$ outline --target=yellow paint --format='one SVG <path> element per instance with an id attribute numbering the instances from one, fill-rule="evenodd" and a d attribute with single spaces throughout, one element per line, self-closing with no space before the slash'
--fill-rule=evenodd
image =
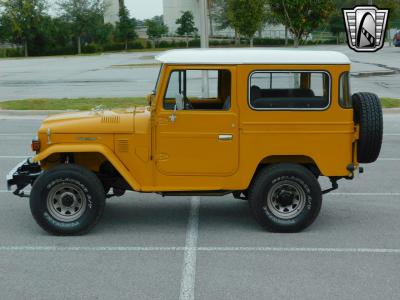
<path id="1" fill-rule="evenodd" d="M 135 190 L 148 192 L 206 190 L 242 190 L 247 188 L 259 164 L 267 164 L 281 162 L 293 162 L 316 165 L 324 176 L 349 176 L 347 166 L 352 163 L 357 164 L 354 150 L 358 133 L 353 121 L 353 110 L 341 108 L 338 102 L 339 92 L 339 78 L 342 73 L 350 70 L 350 65 L 198 65 L 194 66 L 164 65 L 160 77 L 157 94 L 147 97 L 151 106 L 115 112 L 94 112 L 65 114 L 49 118 L 42 125 L 39 131 L 42 150 L 34 159 L 46 166 L 46 160 L 59 153 L 98 153 L 112 164 Z M 248 104 L 248 77 L 255 70 L 284 70 L 327 71 L 331 77 L 331 103 L 328 109 L 321 111 L 253 111 Z M 195 110 L 175 111 L 176 121 L 171 123 L 170 118 L 173 111 L 163 109 L 163 99 L 168 83 L 169 74 L 174 70 L 184 69 L 229 70 L 231 74 L 231 109 L 227 111 Z M 99 170 L 95 163 L 103 160 L 99 158 L 85 164 L 94 171 Z M 219 135 L 232 135 L 232 140 L 218 140 Z M 304 77 L 301 83 L 306 85 L 310 78 Z M 49 128 L 51 144 L 47 144 Z M 81 162 L 87 160 L 81 155 Z"/>

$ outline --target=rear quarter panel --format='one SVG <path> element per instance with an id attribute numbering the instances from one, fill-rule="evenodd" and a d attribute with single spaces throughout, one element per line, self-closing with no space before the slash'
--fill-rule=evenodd
<path id="1" fill-rule="evenodd" d="M 339 77 L 342 72 L 349 71 L 350 65 L 309 65 L 305 66 L 293 65 L 278 65 L 274 66 L 238 66 L 238 82 L 237 86 L 238 102 L 240 114 L 240 172 L 246 177 L 246 181 L 251 179 L 247 178 L 247 174 L 253 175 L 256 168 L 263 159 L 271 156 L 296 155 L 309 157 L 315 162 L 324 176 L 345 176 L 350 175 L 346 168 L 353 160 L 354 125 L 353 120 L 353 109 L 343 109 L 339 104 Z M 329 73 L 331 77 L 331 104 L 326 110 L 297 110 L 287 111 L 267 110 L 261 111 L 252 109 L 249 104 L 248 93 L 248 83 L 249 75 L 256 70 L 293 70 L 324 71 Z"/>

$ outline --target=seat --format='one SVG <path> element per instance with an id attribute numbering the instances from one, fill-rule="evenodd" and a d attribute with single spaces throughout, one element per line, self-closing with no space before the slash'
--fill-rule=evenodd
<path id="1" fill-rule="evenodd" d="M 253 102 L 257 99 L 262 97 L 262 93 L 260 87 L 259 87 L 255 85 L 251 86 L 250 92 L 250 96 L 251 102 Z"/>

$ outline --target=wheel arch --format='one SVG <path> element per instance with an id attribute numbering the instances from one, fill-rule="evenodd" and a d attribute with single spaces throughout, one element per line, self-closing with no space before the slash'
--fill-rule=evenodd
<path id="1" fill-rule="evenodd" d="M 129 171 L 112 151 L 107 147 L 103 145 L 94 144 L 92 145 L 83 145 L 85 146 L 74 144 L 65 145 L 59 144 L 49 146 L 46 150 L 45 150 L 34 157 L 33 160 L 35 162 L 43 162 L 47 159 L 54 155 L 70 153 L 75 154 L 88 154 L 92 153 L 102 155 L 106 160 L 110 162 L 112 166 L 116 169 L 132 188 L 133 190 L 140 191 L 141 189 L 139 182 L 136 179 Z"/>
<path id="2" fill-rule="evenodd" d="M 295 164 L 302 165 L 311 171 L 314 175 L 318 176 L 321 175 L 321 171 L 318 165 L 314 159 L 306 155 L 271 155 L 262 159 L 259 163 L 257 167 L 257 169 L 258 169 L 267 165 L 282 163 L 291 163 Z"/>
<path id="3" fill-rule="evenodd" d="M 318 165 L 314 159 L 306 155 L 269 155 L 260 160 L 256 167 L 254 172 L 251 178 L 248 188 L 251 186 L 257 174 L 266 167 L 271 165 L 285 163 L 289 163 L 301 165 L 305 167 L 309 170 L 318 178 L 322 173 Z"/>

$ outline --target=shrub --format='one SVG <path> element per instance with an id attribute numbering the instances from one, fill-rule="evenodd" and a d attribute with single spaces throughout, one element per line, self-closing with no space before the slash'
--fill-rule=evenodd
<path id="1" fill-rule="evenodd" d="M 128 49 L 143 49 L 144 47 L 143 43 L 139 41 L 135 41 L 133 42 L 129 42 L 128 45 Z"/>
<path id="2" fill-rule="evenodd" d="M 22 57 L 24 56 L 24 52 L 23 48 L 4 48 L 0 49 L 0 58 L 13 57 Z"/>
<path id="3" fill-rule="evenodd" d="M 190 40 L 189 43 L 189 47 L 200 47 L 200 39 L 193 39 L 195 40 Z"/>
<path id="4" fill-rule="evenodd" d="M 125 45 L 122 43 L 109 43 L 104 45 L 103 46 L 103 51 L 120 51 L 125 49 Z"/>
<path id="5" fill-rule="evenodd" d="M 85 53 L 89 54 L 94 53 L 102 52 L 103 50 L 102 46 L 99 45 L 94 43 L 90 43 L 92 44 L 88 44 L 82 47 L 82 52 Z"/>

